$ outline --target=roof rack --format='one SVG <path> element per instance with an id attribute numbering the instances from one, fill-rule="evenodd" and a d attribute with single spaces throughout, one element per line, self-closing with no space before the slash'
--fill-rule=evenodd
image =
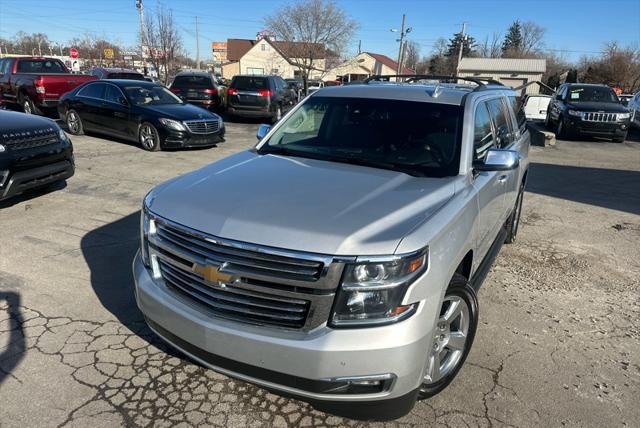
<path id="1" fill-rule="evenodd" d="M 458 83 L 457 80 L 462 80 L 474 83 L 479 87 L 473 90 L 480 90 L 493 89 L 488 87 L 488 85 L 494 85 L 504 87 L 504 85 L 500 82 L 490 78 L 474 77 L 465 77 L 453 75 L 438 75 L 416 74 L 393 74 L 391 75 L 373 75 L 364 80 L 364 83 L 368 83 L 372 81 L 389 81 L 390 78 L 397 78 L 405 79 L 406 84 L 407 83 L 415 82 L 421 80 L 436 80 L 442 83 Z"/>

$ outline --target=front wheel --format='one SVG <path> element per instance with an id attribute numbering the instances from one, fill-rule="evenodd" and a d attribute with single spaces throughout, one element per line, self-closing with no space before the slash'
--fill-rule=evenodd
<path id="1" fill-rule="evenodd" d="M 84 129 L 82 121 L 78 113 L 74 110 L 68 110 L 66 117 L 66 121 L 67 127 L 70 133 L 74 135 L 84 135 Z"/>
<path id="2" fill-rule="evenodd" d="M 157 130 L 154 126 L 149 123 L 143 123 L 140 128 L 139 133 L 139 140 L 141 145 L 145 150 L 150 151 L 156 151 L 160 150 L 160 138 Z"/>
<path id="3" fill-rule="evenodd" d="M 41 114 L 40 110 L 35 106 L 29 97 L 24 95 L 20 95 L 19 101 L 21 106 L 24 113 L 29 114 Z"/>
<path id="4" fill-rule="evenodd" d="M 279 104 L 276 108 L 276 111 L 273 117 L 272 118 L 272 123 L 275 123 L 279 121 L 282 117 L 282 109 L 280 105 Z"/>
<path id="5" fill-rule="evenodd" d="M 566 137 L 566 133 L 564 127 L 564 121 L 562 117 L 563 116 L 559 116 L 557 125 L 556 126 L 556 130 L 555 135 L 556 133 L 556 138 L 561 139 Z"/>
<path id="6" fill-rule="evenodd" d="M 442 303 L 432 342 L 428 349 L 423 381 L 419 391 L 419 398 L 424 399 L 436 395 L 448 386 L 453 380 L 462 366 L 472 345 L 477 327 L 479 310 L 476 293 L 465 278 L 459 274 L 455 274 L 450 283 Z"/>

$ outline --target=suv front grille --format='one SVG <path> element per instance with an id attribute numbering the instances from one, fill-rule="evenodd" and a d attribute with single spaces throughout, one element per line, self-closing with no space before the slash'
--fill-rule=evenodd
<path id="1" fill-rule="evenodd" d="M 295 329 L 311 329 L 327 321 L 340 276 L 344 265 L 333 261 L 330 257 L 291 252 L 219 239 L 154 216 L 157 231 L 149 240 L 151 253 L 157 259 L 157 268 L 165 285 L 174 292 L 200 305 L 203 311 L 214 316 L 241 322 Z"/>
<path id="2" fill-rule="evenodd" d="M 583 120 L 587 121 L 596 122 L 615 122 L 617 119 L 617 113 L 610 113 L 588 112 L 584 112 L 583 115 Z"/>
<path id="3" fill-rule="evenodd" d="M 220 126 L 219 120 L 215 119 L 208 119 L 206 120 L 197 120 L 185 121 L 184 123 L 192 134 L 209 134 L 214 133 L 218 131 Z"/>
<path id="4" fill-rule="evenodd" d="M 13 150 L 21 150 L 45 146 L 58 143 L 59 141 L 58 133 L 52 128 L 50 129 L 42 130 L 31 132 L 18 132 L 14 133 L 10 132 L 3 132 L 2 137 L 2 144 L 3 144 L 9 147 Z"/>

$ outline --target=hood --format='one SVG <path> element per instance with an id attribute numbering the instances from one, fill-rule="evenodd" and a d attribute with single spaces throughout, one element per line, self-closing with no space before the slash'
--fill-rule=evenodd
<path id="1" fill-rule="evenodd" d="M 454 195 L 455 177 L 441 178 L 413 177 L 399 172 L 318 160 L 272 155 L 261 155 L 248 151 L 239 153 L 161 185 L 152 192 L 149 209 L 154 213 L 178 223 L 218 237 L 286 249 L 334 255 L 380 255 L 393 254 L 402 238 L 428 218 Z"/>
<path id="2" fill-rule="evenodd" d="M 573 109 L 586 112 L 596 112 L 619 113 L 624 113 L 628 112 L 627 108 L 620 103 L 612 102 L 572 102 L 566 105 L 569 109 Z"/>
<path id="3" fill-rule="evenodd" d="M 34 115 L 28 115 L 20 112 L 16 112 L 0 109 L 0 136 L 7 134 L 21 132 L 45 130 L 56 130 L 59 128 L 54 121 L 48 118 Z"/>
<path id="4" fill-rule="evenodd" d="M 208 111 L 196 106 L 185 103 L 183 104 L 171 104 L 155 105 L 139 107 L 147 111 L 151 111 L 158 116 L 181 121 L 190 120 L 207 119 L 218 118 L 218 116 Z"/>

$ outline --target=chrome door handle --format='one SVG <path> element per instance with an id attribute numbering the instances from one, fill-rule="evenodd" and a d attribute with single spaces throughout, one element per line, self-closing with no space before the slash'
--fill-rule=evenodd
<path id="1" fill-rule="evenodd" d="M 502 184 L 504 184 L 507 180 L 508 176 L 507 175 L 503 175 L 499 177 L 498 178 L 498 182 Z"/>

